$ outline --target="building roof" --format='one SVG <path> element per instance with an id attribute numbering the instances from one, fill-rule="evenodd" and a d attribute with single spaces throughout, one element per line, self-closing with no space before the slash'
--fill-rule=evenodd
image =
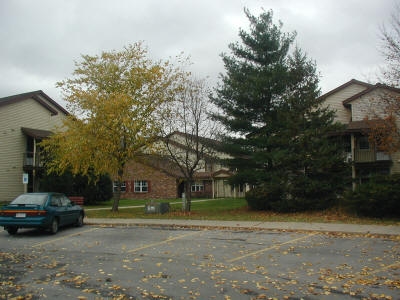
<path id="1" fill-rule="evenodd" d="M 182 172 L 176 164 L 171 161 L 168 157 L 155 154 L 145 154 L 137 161 L 148 166 L 161 171 L 170 176 L 178 179 L 181 178 L 185 178 Z M 227 170 L 222 169 L 215 172 L 203 171 L 196 171 L 193 176 L 195 180 L 207 179 L 211 179 L 217 177 L 228 177 L 233 174 Z"/>
<path id="2" fill-rule="evenodd" d="M 212 174 L 212 177 L 229 177 L 233 175 L 233 172 L 230 171 L 225 169 L 221 169 L 217 171 Z"/>
<path id="3" fill-rule="evenodd" d="M 35 129 L 23 127 L 21 127 L 22 132 L 27 135 L 36 139 L 41 139 L 46 138 L 53 134 L 51 131 L 45 130 Z"/>
<path id="4" fill-rule="evenodd" d="M 380 89 L 384 89 L 390 91 L 395 92 L 400 94 L 400 89 L 379 83 L 373 84 L 368 83 L 354 79 L 351 79 L 351 80 L 328 92 L 320 96 L 318 99 L 323 100 L 331 95 L 332 95 L 354 84 L 363 86 L 366 88 L 365 89 L 358 93 L 357 93 L 346 99 L 342 102 L 345 107 L 351 106 L 351 102 L 375 90 Z"/>
<path id="5" fill-rule="evenodd" d="M 0 98 L 0 107 L 14 103 L 20 102 L 28 99 L 32 99 L 36 101 L 41 105 L 51 112 L 52 115 L 57 115 L 60 111 L 66 115 L 69 115 L 69 112 L 47 95 L 41 90 L 31 92 Z M 50 103 L 51 105 L 48 104 Z"/>
<path id="6" fill-rule="evenodd" d="M 354 84 L 365 86 L 366 88 L 367 89 L 374 86 L 374 85 L 364 82 L 355 79 L 351 79 L 351 80 L 330 91 L 320 96 L 319 99 L 324 99 L 331 95 L 336 93 L 341 90 L 346 88 Z"/>
<path id="7" fill-rule="evenodd" d="M 372 127 L 377 126 L 381 126 L 388 122 L 383 119 L 374 119 L 368 120 L 370 119 L 364 119 L 366 120 L 357 121 L 353 121 L 348 124 L 345 130 L 347 132 L 368 132 Z"/>
<path id="8" fill-rule="evenodd" d="M 378 83 L 374 85 L 371 85 L 366 89 L 350 97 L 343 101 L 343 105 L 346 106 L 350 105 L 352 101 L 353 101 L 361 97 L 362 96 L 372 92 L 373 91 L 379 89 L 383 89 L 394 92 L 399 93 L 400 93 L 400 89 L 389 86 L 379 83 Z"/>
<path id="9" fill-rule="evenodd" d="M 221 146 L 221 142 L 217 140 L 200 136 L 198 136 L 188 133 L 186 133 L 178 131 L 174 131 L 166 136 L 164 139 L 164 141 L 169 141 L 169 142 L 173 141 L 171 137 L 176 136 L 180 136 L 185 138 L 189 138 L 189 139 L 194 141 L 197 139 L 202 144 L 209 146 L 213 148 L 217 148 Z M 185 146 L 181 144 L 181 146 L 185 147 Z"/>

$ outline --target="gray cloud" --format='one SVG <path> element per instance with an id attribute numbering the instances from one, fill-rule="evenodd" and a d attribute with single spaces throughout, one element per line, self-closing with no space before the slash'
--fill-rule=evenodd
<path id="1" fill-rule="evenodd" d="M 0 5 L 0 38 L 2 42 L 0 49 L 0 97 L 41 89 L 56 100 L 61 100 L 59 92 L 55 87 L 55 83 L 70 76 L 74 68 L 74 61 L 79 60 L 81 54 L 95 55 L 102 51 L 117 50 L 128 44 L 142 40 L 149 47 L 149 51 L 155 59 L 167 59 L 182 52 L 191 57 L 193 72 L 202 77 L 208 76 L 211 83 L 217 82 L 219 73 L 224 72 L 220 54 L 228 50 L 228 44 L 238 39 L 239 26 L 246 29 L 248 23 L 242 10 L 246 5 L 253 14 L 260 14 L 261 8 L 274 10 L 275 21 L 281 20 L 284 24 L 284 31 L 297 31 L 297 44 L 314 59 L 321 74 L 321 86 L 324 92 L 337 86 L 352 78 L 363 80 L 373 80 L 376 71 L 382 60 L 379 54 L 379 26 L 388 19 L 394 6 L 394 1 L 390 0 L 356 0 L 287 0 L 283 1 L 273 0 L 268 1 L 256 0 L 240 1 L 236 0 L 150 0 L 142 1 L 118 0 L 114 1 L 100 0 L 35 0 L 1 0 Z"/>

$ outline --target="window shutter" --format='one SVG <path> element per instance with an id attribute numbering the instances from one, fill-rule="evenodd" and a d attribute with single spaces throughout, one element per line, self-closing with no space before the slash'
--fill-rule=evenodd
<path id="1" fill-rule="evenodd" d="M 149 194 L 151 191 L 151 182 L 149 181 L 147 181 L 148 189 Z"/>
<path id="2" fill-rule="evenodd" d="M 134 193 L 135 191 L 135 186 L 133 178 L 130 182 L 130 192 Z"/>

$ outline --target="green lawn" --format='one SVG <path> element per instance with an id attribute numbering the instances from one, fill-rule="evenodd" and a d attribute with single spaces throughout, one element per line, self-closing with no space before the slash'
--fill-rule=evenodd
<path id="1" fill-rule="evenodd" d="M 363 218 L 348 214 L 339 209 L 331 209 L 326 211 L 316 212 L 286 213 L 278 213 L 262 211 L 250 211 L 244 198 L 226 198 L 222 199 L 211 199 L 208 201 L 195 202 L 202 199 L 193 199 L 191 212 L 187 213 L 182 212 L 182 199 L 157 200 L 157 202 L 170 202 L 170 212 L 163 214 L 146 214 L 144 208 L 145 203 L 149 203 L 149 200 L 132 200 L 126 199 L 120 200 L 120 208 L 118 212 L 111 212 L 112 201 L 106 202 L 101 205 L 85 205 L 86 213 L 89 218 L 146 218 L 169 219 L 225 220 L 257 221 L 264 222 L 268 221 L 307 222 L 339 223 L 372 224 L 393 224 L 400 225 L 400 219 L 385 219 Z M 108 208 L 101 210 L 90 210 L 93 208 Z M 136 208 L 125 208 L 130 206 L 141 206 Z"/>

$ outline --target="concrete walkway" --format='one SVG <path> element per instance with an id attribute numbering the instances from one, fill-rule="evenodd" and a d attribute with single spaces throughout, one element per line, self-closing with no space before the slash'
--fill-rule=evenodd
<path id="1" fill-rule="evenodd" d="M 366 225 L 350 224 L 328 223 L 285 222 L 234 221 L 193 220 L 165 219 L 117 219 L 107 218 L 103 219 L 95 218 L 85 218 L 85 224 L 92 225 L 125 226 L 159 226 L 172 227 L 195 228 L 213 228 L 220 229 L 224 228 L 235 229 L 258 230 L 275 230 L 298 231 L 311 231 L 362 234 L 393 235 L 400 236 L 400 225 Z"/>

